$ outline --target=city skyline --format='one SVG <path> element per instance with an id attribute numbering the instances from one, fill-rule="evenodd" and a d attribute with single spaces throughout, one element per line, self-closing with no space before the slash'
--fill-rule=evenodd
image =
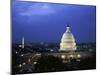
<path id="1" fill-rule="evenodd" d="M 47 42 L 60 43 L 61 39 L 62 36 L 66 29 L 66 26 L 69 25 L 74 36 L 75 36 L 76 42 L 76 43 L 80 43 L 87 42 L 85 43 L 92 42 L 96 42 L 96 7 L 94 6 L 75 5 L 67 4 L 60 4 L 48 3 L 24 2 L 19 2 L 13 1 L 12 10 L 12 38 L 13 42 L 20 42 L 23 36 L 24 36 L 26 42 Z"/>

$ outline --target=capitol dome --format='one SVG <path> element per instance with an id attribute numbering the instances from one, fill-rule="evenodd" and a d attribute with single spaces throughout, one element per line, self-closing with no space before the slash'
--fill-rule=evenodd
<path id="1" fill-rule="evenodd" d="M 76 46 L 75 39 L 73 35 L 70 30 L 70 27 L 68 25 L 65 33 L 64 31 L 64 33 L 61 40 L 60 47 L 60 51 L 67 51 L 72 50 L 76 50 Z"/>

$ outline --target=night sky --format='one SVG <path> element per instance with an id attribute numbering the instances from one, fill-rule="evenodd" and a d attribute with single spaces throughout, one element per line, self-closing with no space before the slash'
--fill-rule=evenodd
<path id="1" fill-rule="evenodd" d="M 19 2 L 13 1 L 12 4 L 12 37 L 13 42 L 20 42 L 23 36 L 24 36 L 25 40 L 26 43 L 33 42 L 45 42 L 60 43 L 61 39 L 62 36 L 66 29 L 66 27 L 68 24 L 71 28 L 71 30 L 75 38 L 77 43 L 81 43 L 85 42 L 87 43 L 91 42 L 95 42 L 96 36 L 96 7 L 94 6 L 86 6 L 80 5 L 62 4 L 45 3 L 27 2 Z"/>

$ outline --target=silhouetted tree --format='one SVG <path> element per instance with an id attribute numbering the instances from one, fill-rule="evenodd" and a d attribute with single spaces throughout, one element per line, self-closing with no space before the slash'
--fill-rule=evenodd
<path id="1" fill-rule="evenodd" d="M 64 65 L 62 62 L 62 58 L 61 60 L 60 58 L 49 55 L 50 56 L 42 56 L 42 57 L 38 59 L 36 66 L 35 64 L 36 71 L 40 72 L 44 72 L 55 71 L 61 71 L 59 70 L 63 69 Z"/>
<path id="2" fill-rule="evenodd" d="M 82 69 L 95 69 L 96 67 L 96 57 L 90 57 L 92 58 L 88 58 L 81 60 L 81 62 L 79 64 L 79 68 Z"/>

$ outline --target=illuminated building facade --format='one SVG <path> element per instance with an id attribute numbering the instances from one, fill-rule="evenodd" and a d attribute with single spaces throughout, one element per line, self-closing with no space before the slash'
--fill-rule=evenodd
<path id="1" fill-rule="evenodd" d="M 70 30 L 70 28 L 71 27 L 67 26 L 66 32 L 63 34 L 60 45 L 60 51 L 75 51 L 76 50 L 76 46 L 75 39 L 73 35 Z"/>

